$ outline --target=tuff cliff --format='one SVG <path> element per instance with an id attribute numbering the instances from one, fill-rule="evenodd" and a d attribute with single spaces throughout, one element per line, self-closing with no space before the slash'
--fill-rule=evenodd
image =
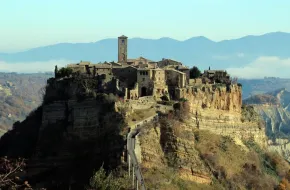
<path id="1" fill-rule="evenodd" d="M 265 127 L 261 121 L 258 116 L 252 117 L 246 116 L 245 114 L 249 113 L 249 110 L 242 106 L 242 89 L 239 85 L 233 84 L 232 85 L 216 84 L 211 85 L 206 83 L 205 85 L 201 85 L 177 90 L 177 97 L 181 98 L 185 98 L 188 102 L 189 106 L 189 112 L 191 113 L 191 117 L 189 119 L 189 124 L 200 129 L 209 130 L 217 134 L 224 135 L 228 135 L 234 138 L 238 143 L 239 139 L 253 137 L 262 147 L 266 146 L 266 142 Z"/>
<path id="2" fill-rule="evenodd" d="M 138 149 L 140 160 L 145 176 L 145 180 L 148 181 L 152 188 L 162 189 L 171 188 L 175 189 L 186 188 L 184 189 L 205 188 L 222 189 L 222 185 L 214 182 L 215 178 L 223 178 L 222 175 L 216 165 L 211 165 L 217 158 L 220 165 L 225 166 L 224 160 L 232 160 L 238 166 L 234 169 L 228 168 L 227 175 L 231 176 L 240 175 L 238 168 L 247 163 L 240 160 L 235 156 L 239 155 L 246 160 L 249 159 L 247 155 L 252 151 L 246 142 L 253 142 L 257 144 L 264 150 L 267 146 L 267 138 L 265 132 L 265 127 L 259 115 L 250 107 L 242 106 L 241 91 L 241 87 L 237 85 L 227 86 L 218 84 L 216 85 L 203 85 L 181 89 L 176 89 L 175 94 L 185 105 L 178 119 L 173 119 L 169 115 L 154 126 L 150 126 L 141 133 L 139 137 Z M 216 153 L 220 151 L 227 153 Z M 185 184 L 181 188 L 180 184 Z"/>
<path id="3" fill-rule="evenodd" d="M 202 109 L 206 108 L 218 110 L 223 110 L 233 112 L 241 112 L 242 100 L 242 88 L 238 85 L 235 84 L 229 85 L 217 83 L 218 84 L 202 84 L 193 86 L 189 86 L 185 88 L 180 88 L 175 90 L 176 99 L 183 98 L 187 99 L 190 103 L 190 107 L 193 109 Z"/>
<path id="4" fill-rule="evenodd" d="M 261 116 L 265 122 L 266 129 L 266 133 L 269 139 L 268 144 L 268 148 L 273 151 L 275 151 L 284 156 L 288 160 L 290 160 L 290 144 L 289 140 L 290 128 L 290 114 L 289 110 L 290 100 L 290 93 L 284 88 L 273 91 L 260 95 L 256 95 L 244 100 L 244 103 L 252 106 L 255 110 Z"/>
<path id="5" fill-rule="evenodd" d="M 139 144 L 137 144 L 140 156 L 141 167 L 146 186 L 150 189 L 248 189 L 273 189 L 279 184 L 279 178 L 284 176 L 290 168 L 287 162 L 277 155 L 267 152 L 259 146 L 250 138 L 240 139 L 240 143 L 236 143 L 230 136 L 219 135 L 207 130 L 202 130 L 192 126 L 185 120 L 183 121 L 178 118 L 165 117 L 160 119 L 155 125 L 149 125 L 141 131 L 138 137 Z"/>

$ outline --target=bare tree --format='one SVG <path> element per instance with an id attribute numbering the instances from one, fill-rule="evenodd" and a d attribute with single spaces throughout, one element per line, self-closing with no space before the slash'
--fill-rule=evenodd
<path id="1" fill-rule="evenodd" d="M 94 78 L 83 76 L 85 75 L 78 75 L 75 79 L 79 87 L 79 91 L 86 93 L 84 94 L 89 94 L 93 92 L 94 92 L 95 88 L 96 90 L 97 84 L 97 80 L 94 79 Z"/>
<path id="2" fill-rule="evenodd" d="M 0 158 L 0 189 L 17 189 L 22 187 L 26 189 L 32 189 L 27 181 L 21 181 L 17 175 L 17 173 L 22 172 L 24 167 L 25 167 L 25 160 L 20 158 L 18 159 L 9 160 L 7 157 L 4 157 Z"/>

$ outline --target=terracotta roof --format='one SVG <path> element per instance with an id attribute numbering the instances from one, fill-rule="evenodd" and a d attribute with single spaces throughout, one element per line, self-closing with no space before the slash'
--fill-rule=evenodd
<path id="1" fill-rule="evenodd" d="M 123 35 L 119 37 L 117 38 L 129 38 L 127 36 Z"/>
<path id="2" fill-rule="evenodd" d="M 88 61 L 80 61 L 79 65 L 90 65 L 90 62 Z"/>
<path id="3" fill-rule="evenodd" d="M 182 72 L 175 69 L 168 68 L 164 70 L 167 71 L 172 71 L 176 72 L 180 74 L 184 74 L 184 75 L 186 74 Z"/>
<path id="4" fill-rule="evenodd" d="M 180 70 L 184 69 L 189 70 L 189 68 L 185 66 L 181 65 L 177 66 L 177 69 L 181 69 Z"/>
<path id="5" fill-rule="evenodd" d="M 141 56 L 140 57 L 133 59 L 127 59 L 127 62 L 133 62 L 137 61 L 146 60 L 148 62 L 155 62 L 155 61 L 150 60 Z"/>
<path id="6" fill-rule="evenodd" d="M 160 61 L 162 61 L 166 60 L 175 62 L 180 63 L 182 62 L 176 60 L 165 58 L 164 58 Z"/>
<path id="7" fill-rule="evenodd" d="M 94 67 L 95 66 L 97 68 L 112 68 L 112 65 L 108 64 L 92 64 L 89 66 Z"/>

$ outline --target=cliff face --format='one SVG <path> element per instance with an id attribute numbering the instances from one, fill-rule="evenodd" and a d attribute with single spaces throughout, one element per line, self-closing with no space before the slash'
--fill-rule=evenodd
<path id="1" fill-rule="evenodd" d="M 265 154 L 263 149 L 258 148 L 251 139 L 244 139 L 238 143 L 234 141 L 226 135 L 217 135 L 215 131 L 202 130 L 190 125 L 190 123 L 170 118 L 161 118 L 158 124 L 148 126 L 142 130 L 138 137 L 138 148 L 139 159 L 146 186 L 151 189 L 247 189 L 274 189 L 278 182 L 277 174 L 283 173 L 289 171 L 289 165 L 280 157 L 271 157 L 266 154 L 266 158 L 260 156 Z M 273 163 L 270 159 L 274 159 L 280 164 L 284 167 L 276 167 L 265 165 L 268 162 Z M 279 168 L 284 171 L 269 171 L 269 167 L 273 170 Z M 267 158 L 267 162 L 263 160 Z"/>
<path id="2" fill-rule="evenodd" d="M 203 84 L 205 85 L 190 86 L 185 88 L 177 89 L 175 90 L 175 94 L 178 99 L 183 98 L 187 99 L 190 103 L 190 105 L 193 109 L 196 108 L 206 108 L 218 110 L 223 110 L 237 112 L 241 112 L 242 100 L 242 88 L 237 85 L 231 85 L 227 86 L 222 84 L 217 84 L 211 85 Z"/>
<path id="3" fill-rule="evenodd" d="M 287 159 L 290 160 L 290 146 L 289 142 L 288 137 L 290 133 L 290 114 L 289 110 L 290 98 L 290 93 L 284 89 L 278 89 L 278 90 L 264 94 L 260 95 L 255 95 L 243 101 L 247 104 L 252 104 L 256 112 L 262 117 L 265 122 L 266 128 L 266 133 L 269 138 L 268 145 L 269 149 L 277 152 L 282 155 Z M 275 100 L 275 104 L 274 102 L 269 100 Z M 267 99 L 263 98 L 267 96 Z"/>
<path id="4" fill-rule="evenodd" d="M 182 122 L 168 119 L 170 121 L 160 121 L 157 126 L 147 129 L 140 135 L 138 142 L 139 161 L 144 169 L 145 176 L 145 180 L 153 183 L 157 182 L 160 185 L 153 188 L 169 187 L 169 184 L 178 190 L 178 181 L 187 184 L 188 189 L 197 188 L 202 188 L 213 183 L 212 178 L 216 171 L 205 162 L 204 158 L 216 153 L 216 151 L 209 148 L 208 152 L 203 155 L 201 153 L 202 149 L 199 144 L 205 142 L 198 142 L 196 132 L 203 131 L 208 131 L 211 133 L 206 133 L 207 138 L 211 136 L 219 139 L 219 135 L 226 140 L 228 136 L 235 140 L 230 142 L 236 145 L 229 145 L 234 149 L 229 151 L 230 158 L 242 163 L 231 154 L 245 154 L 250 151 L 244 142 L 253 140 L 263 148 L 267 147 L 267 138 L 265 134 L 265 127 L 259 116 L 252 107 L 242 107 L 241 90 L 239 86 L 234 85 L 229 88 L 225 86 L 207 85 L 202 85 L 198 87 L 190 87 L 183 89 L 177 89 L 175 95 L 179 98 L 185 98 L 189 108 L 186 119 Z M 211 144 L 211 139 L 206 139 L 211 146 L 220 146 Z M 166 182 L 160 179 L 169 178 Z M 217 144 L 221 142 L 217 140 Z"/>
<path id="5" fill-rule="evenodd" d="M 176 189 L 180 189 L 179 183 L 187 184 L 192 188 L 197 188 L 196 184 L 209 184 L 211 181 L 211 175 L 208 169 L 200 157 L 199 153 L 195 148 L 195 144 L 194 135 L 192 129 L 185 126 L 186 125 L 180 126 L 179 123 L 175 123 L 174 126 L 179 128 L 172 131 L 170 127 L 168 128 L 162 124 L 159 124 L 154 127 L 150 127 L 141 132 L 138 138 L 140 149 L 140 160 L 144 175 L 145 181 L 149 185 L 148 188 L 166 189 L 171 188 Z M 159 184 L 155 186 L 151 186 L 150 184 Z"/>
<path id="6" fill-rule="evenodd" d="M 205 130 L 209 130 L 216 134 L 232 136 L 237 142 L 244 138 L 254 138 L 260 145 L 265 146 L 266 144 L 265 128 L 259 120 L 258 116 L 252 118 L 244 119 L 245 110 L 242 110 L 242 91 L 241 87 L 237 85 L 233 85 L 227 86 L 219 84 L 213 85 L 203 85 L 181 89 L 176 90 L 176 94 L 178 98 L 183 98 L 187 99 L 189 104 L 191 116 L 189 120 L 192 126 L 201 129 Z"/>

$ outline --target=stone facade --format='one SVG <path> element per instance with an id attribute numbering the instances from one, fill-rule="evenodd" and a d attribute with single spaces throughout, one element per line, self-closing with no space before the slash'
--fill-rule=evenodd
<path id="1" fill-rule="evenodd" d="M 113 62 L 107 63 L 109 62 L 95 64 L 85 61 L 75 64 L 70 64 L 66 67 L 73 69 L 73 72 L 78 72 L 82 74 L 91 77 L 101 76 L 104 84 L 110 83 L 113 79 L 118 79 L 118 89 L 126 96 L 123 98 L 134 99 L 144 96 L 152 96 L 158 99 L 159 98 L 168 93 L 169 89 L 182 88 L 189 83 L 189 69 L 181 64 L 183 63 L 170 59 L 162 59 L 162 61 L 157 62 L 141 57 L 134 59 L 127 59 L 127 51 L 128 41 L 126 36 L 120 36 L 118 39 L 118 63 Z"/>
<path id="2" fill-rule="evenodd" d="M 118 62 L 121 63 L 126 63 L 127 61 L 127 37 L 123 35 L 119 37 L 118 38 Z"/>
<path id="3" fill-rule="evenodd" d="M 186 74 L 182 72 L 178 71 L 174 69 L 167 69 L 165 70 L 166 74 L 166 82 L 168 86 L 173 87 L 181 88 L 185 87 L 186 83 Z"/>

